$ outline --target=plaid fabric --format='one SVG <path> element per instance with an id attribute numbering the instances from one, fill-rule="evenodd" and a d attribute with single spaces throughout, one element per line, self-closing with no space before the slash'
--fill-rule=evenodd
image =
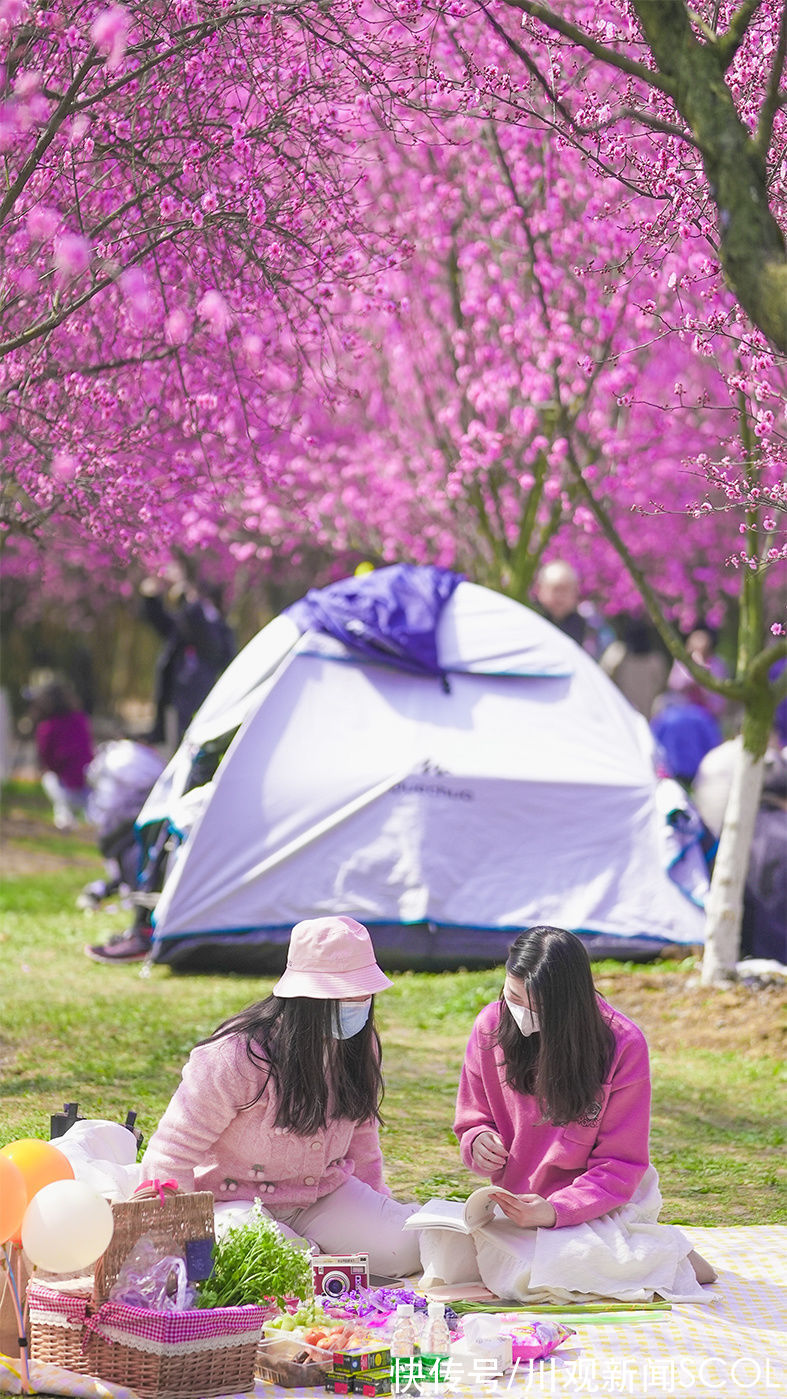
<path id="1" fill-rule="evenodd" d="M 184 1312 L 157 1312 L 108 1301 L 94 1313 L 88 1313 L 88 1298 L 59 1293 L 37 1282 L 31 1282 L 28 1289 L 30 1318 L 33 1322 L 86 1328 L 110 1339 L 143 1349 L 200 1349 L 201 1343 L 220 1344 L 242 1344 L 255 1334 L 259 1337 L 268 1307 L 252 1306 L 192 1310 Z"/>
<path id="2" fill-rule="evenodd" d="M 153 1341 L 160 1345 L 186 1345 L 203 1340 L 213 1340 L 226 1336 L 242 1337 L 255 1332 L 260 1333 L 266 1312 L 264 1307 L 251 1306 L 170 1312 L 150 1311 L 110 1301 L 103 1304 L 96 1313 L 87 1318 L 87 1327 L 101 1334 L 110 1329 L 124 1333 L 127 1344 L 134 1344 L 136 1340 Z"/>
<path id="3" fill-rule="evenodd" d="M 39 1395 L 55 1395 L 63 1399 L 139 1399 L 131 1389 L 89 1376 L 73 1373 L 53 1364 L 31 1361 L 29 1367 L 33 1394 Z M 0 1354 L 0 1395 L 24 1395 L 29 1392 L 24 1386 L 20 1361 Z"/>
<path id="4" fill-rule="evenodd" d="M 31 1322 L 79 1328 L 84 1324 L 89 1298 L 85 1295 L 59 1293 L 54 1289 L 32 1279 L 27 1288 L 29 1315 Z"/>

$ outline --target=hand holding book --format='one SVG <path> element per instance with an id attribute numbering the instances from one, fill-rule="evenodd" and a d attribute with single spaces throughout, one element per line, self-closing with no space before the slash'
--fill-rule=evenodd
<path id="1" fill-rule="evenodd" d="M 549 1202 L 536 1195 L 517 1196 L 501 1187 L 485 1186 L 473 1192 L 465 1202 L 435 1199 L 429 1201 L 405 1221 L 404 1229 L 444 1228 L 470 1234 L 475 1230 L 490 1225 L 497 1219 L 496 1229 L 505 1228 L 507 1223 L 496 1214 L 498 1209 L 518 1228 L 550 1227 L 555 1222 L 555 1211 Z"/>
<path id="2" fill-rule="evenodd" d="M 491 1196 L 506 1217 L 513 1223 L 522 1228 L 554 1227 L 556 1220 L 556 1212 L 554 1206 L 546 1199 L 536 1194 L 512 1195 L 509 1191 L 500 1190 Z"/>

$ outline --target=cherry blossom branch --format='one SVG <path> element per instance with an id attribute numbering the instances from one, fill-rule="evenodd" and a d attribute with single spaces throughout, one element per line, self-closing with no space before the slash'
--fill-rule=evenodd
<path id="1" fill-rule="evenodd" d="M 0 204 L 0 227 L 4 223 L 8 214 L 15 205 L 16 201 L 67 117 L 73 113 L 73 100 L 91 70 L 102 62 L 93 47 L 78 71 L 77 74 L 46 126 L 30 154 L 11 183 L 5 196 Z"/>
<path id="2" fill-rule="evenodd" d="M 166 49 L 155 53 L 152 58 L 130 69 L 118 78 L 103 85 L 99 91 L 75 106 L 76 112 L 82 112 L 138 81 L 175 57 L 182 55 L 207 38 L 219 32 L 240 18 L 253 17 L 260 13 L 260 5 L 243 5 L 226 11 L 220 18 L 184 26 L 177 31 L 177 41 Z M 137 45 L 128 46 L 127 57 L 148 52 L 155 42 L 152 38 Z M 264 8 L 279 8 L 273 6 Z"/>
<path id="3" fill-rule="evenodd" d="M 739 8 L 731 17 L 726 31 L 721 35 L 715 37 L 715 45 L 724 71 L 729 68 L 745 37 L 752 19 L 764 0 L 744 0 Z"/>
<path id="4" fill-rule="evenodd" d="M 75 312 L 91 301 L 101 292 L 116 282 L 121 270 L 134 266 L 143 260 L 157 248 L 173 240 L 177 230 L 170 229 L 161 237 L 153 239 L 127 259 L 123 269 L 116 269 L 111 273 L 98 278 L 87 291 L 47 317 L 44 321 L 40 321 L 6 342 L 0 342 L 0 358 L 48 334 L 59 326 Z"/>
<path id="5" fill-rule="evenodd" d="M 699 150 L 716 207 L 721 237 L 719 253 L 729 285 L 754 322 L 778 349 L 787 351 L 787 252 L 782 231 L 770 208 L 764 153 L 739 117 L 731 91 L 719 77 L 727 51 L 736 52 L 760 3 L 743 3 L 731 22 L 726 51 L 722 40 L 701 44 L 693 33 L 688 9 L 683 0 L 631 0 L 655 63 L 655 73 L 591 38 L 581 27 L 570 23 L 536 0 L 502 0 L 508 7 L 519 10 L 576 44 L 607 65 L 629 72 L 671 97 L 695 145 Z M 770 135 L 778 95 L 773 96 L 767 106 L 761 136 Z"/>
<path id="6" fill-rule="evenodd" d="M 522 45 L 497 20 L 484 3 L 480 0 L 479 8 L 483 11 L 491 27 L 520 60 L 545 94 L 555 110 L 559 112 L 565 121 L 573 127 L 575 123 L 570 112 L 561 101 L 550 84 Z M 457 43 L 456 36 L 452 35 L 452 39 Z"/>
<path id="7" fill-rule="evenodd" d="M 675 96 L 674 83 L 670 78 L 596 41 L 583 28 L 564 19 L 549 7 L 541 4 L 536 0 L 502 0 L 507 7 L 519 10 L 542 23 L 545 27 L 559 34 L 601 61 L 642 81 L 647 85 L 660 91 L 669 96 Z"/>
<path id="8" fill-rule="evenodd" d="M 604 120 L 588 125 L 573 123 L 573 128 L 579 135 L 590 135 L 617 125 L 624 120 L 632 120 L 658 133 L 674 137 L 682 142 L 699 150 L 698 144 L 687 130 L 672 123 L 651 116 L 639 108 L 625 107 L 613 113 Z"/>
<path id="9" fill-rule="evenodd" d="M 614 525 L 608 512 L 597 498 L 585 479 L 583 471 L 569 441 L 568 460 L 582 497 L 596 520 L 603 534 L 623 562 L 644 602 L 653 623 L 671 655 L 680 662 L 701 685 L 730 699 L 742 701 L 745 697 L 745 686 L 741 681 L 717 677 L 695 661 L 676 628 L 666 618 L 660 600 L 620 534 Z"/>
<path id="10" fill-rule="evenodd" d="M 785 97 L 780 90 L 787 53 L 787 4 L 782 10 L 778 42 L 774 53 L 768 85 L 754 141 L 754 146 L 764 161 L 767 156 L 771 142 L 776 112 L 785 104 Z"/>
<path id="11" fill-rule="evenodd" d="M 483 3 L 478 6 L 484 13 L 490 26 L 498 35 L 501 40 L 519 59 L 544 92 L 554 109 L 563 118 L 564 126 L 549 120 L 542 113 L 538 114 L 539 119 L 545 126 L 552 127 L 583 150 L 586 156 L 603 172 L 610 175 L 637 194 L 646 194 L 650 197 L 668 199 L 670 196 L 655 196 L 651 190 L 645 190 L 604 162 L 597 153 L 586 149 L 578 138 L 593 134 L 603 128 L 603 124 L 587 126 L 578 122 L 567 106 L 562 102 L 521 43 L 500 24 Z M 680 137 L 690 144 L 695 144 L 690 136 L 680 128 L 649 118 L 638 112 L 635 116 L 645 125 Z M 449 39 L 469 64 L 469 55 L 459 43 L 456 35 L 452 33 Z M 626 113 L 610 117 L 609 125 L 617 124 Z M 520 110 L 514 104 L 514 113 Z M 502 0 L 507 4 L 514 0 Z"/>
<path id="12" fill-rule="evenodd" d="M 688 13 L 683 0 L 631 0 L 659 70 L 673 80 L 675 105 L 691 130 L 700 149 L 706 176 L 716 205 L 721 236 L 720 256 L 729 285 L 750 317 L 777 348 L 787 351 L 787 254 L 783 233 L 769 206 L 765 160 L 739 116 L 730 88 L 719 80 L 720 64 L 716 45 L 700 44 L 692 34 Z"/>

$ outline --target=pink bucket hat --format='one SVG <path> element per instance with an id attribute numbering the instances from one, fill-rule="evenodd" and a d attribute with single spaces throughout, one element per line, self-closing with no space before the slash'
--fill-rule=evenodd
<path id="1" fill-rule="evenodd" d="M 301 921 L 291 931 L 286 970 L 273 989 L 273 994 L 287 998 L 303 996 L 318 999 L 340 999 L 383 991 L 393 984 L 377 965 L 369 932 L 364 926 L 349 916 L 332 916 Z"/>

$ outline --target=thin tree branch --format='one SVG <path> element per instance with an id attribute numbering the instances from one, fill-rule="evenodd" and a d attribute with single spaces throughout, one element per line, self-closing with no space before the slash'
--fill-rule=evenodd
<path id="1" fill-rule="evenodd" d="M 714 25 L 708 25 L 701 16 L 691 9 L 687 9 L 688 16 L 692 24 L 696 26 L 709 43 L 715 45 L 718 37 Z"/>
<path id="2" fill-rule="evenodd" d="M 755 14 L 762 4 L 762 0 L 744 0 L 738 10 L 732 15 L 727 30 L 721 35 L 716 38 L 715 45 L 724 72 L 728 69 L 743 41 L 751 21 Z"/>
<path id="3" fill-rule="evenodd" d="M 777 110 L 785 103 L 785 96 L 780 90 L 780 86 L 787 54 L 787 3 L 782 10 L 779 37 L 774 55 L 765 98 L 754 140 L 754 146 L 763 160 L 767 157 L 773 131 L 774 121 Z"/>
<path id="4" fill-rule="evenodd" d="M 0 227 L 2 225 L 30 177 L 38 166 L 43 155 L 50 145 L 66 117 L 71 114 L 73 100 L 89 72 L 100 62 L 93 47 L 88 56 L 81 66 L 58 107 L 50 118 L 45 129 L 10 186 L 0 206 Z"/>
<path id="5" fill-rule="evenodd" d="M 605 121 L 596 123 L 590 126 L 583 126 L 573 122 L 574 131 L 582 135 L 591 135 L 615 125 L 624 120 L 634 120 L 642 125 L 659 133 L 675 137 L 699 150 L 699 146 L 687 129 L 679 127 L 671 123 L 650 116 L 640 109 L 626 107 L 621 109 Z"/>
<path id="6" fill-rule="evenodd" d="M 586 482 L 582 469 L 574 453 L 569 439 L 568 461 L 581 493 L 606 538 L 621 559 L 639 591 L 656 629 L 670 652 L 702 686 L 731 699 L 743 701 L 746 687 L 741 681 L 718 678 L 695 661 L 687 649 L 678 631 L 666 618 L 660 600 L 650 584 L 644 571 L 640 568 L 612 521 L 611 517 Z"/>
<path id="7" fill-rule="evenodd" d="M 637 78 L 668 96 L 675 96 L 676 87 L 672 80 L 640 63 L 592 39 L 582 28 L 558 16 L 552 9 L 533 0 L 502 0 L 507 7 L 519 10 L 542 23 L 546 28 L 558 33 L 606 64 Z"/>
<path id="8" fill-rule="evenodd" d="M 541 88 L 553 106 L 568 124 L 574 125 L 571 114 L 561 101 L 526 50 L 496 19 L 490 12 L 483 2 L 479 6 L 486 16 L 488 22 L 498 35 L 517 56 Z"/>
<path id="9" fill-rule="evenodd" d="M 37 323 L 7 342 L 0 343 L 0 358 L 29 343 L 46 335 L 56 328 L 72 314 L 90 301 L 98 294 L 117 281 L 120 272 L 113 272 L 94 283 L 86 292 L 63 308 L 60 312 L 50 316 L 45 320 Z M 167 235 L 148 243 L 145 247 L 129 258 L 121 271 L 134 266 L 158 247 L 171 240 L 174 235 L 170 229 Z"/>

